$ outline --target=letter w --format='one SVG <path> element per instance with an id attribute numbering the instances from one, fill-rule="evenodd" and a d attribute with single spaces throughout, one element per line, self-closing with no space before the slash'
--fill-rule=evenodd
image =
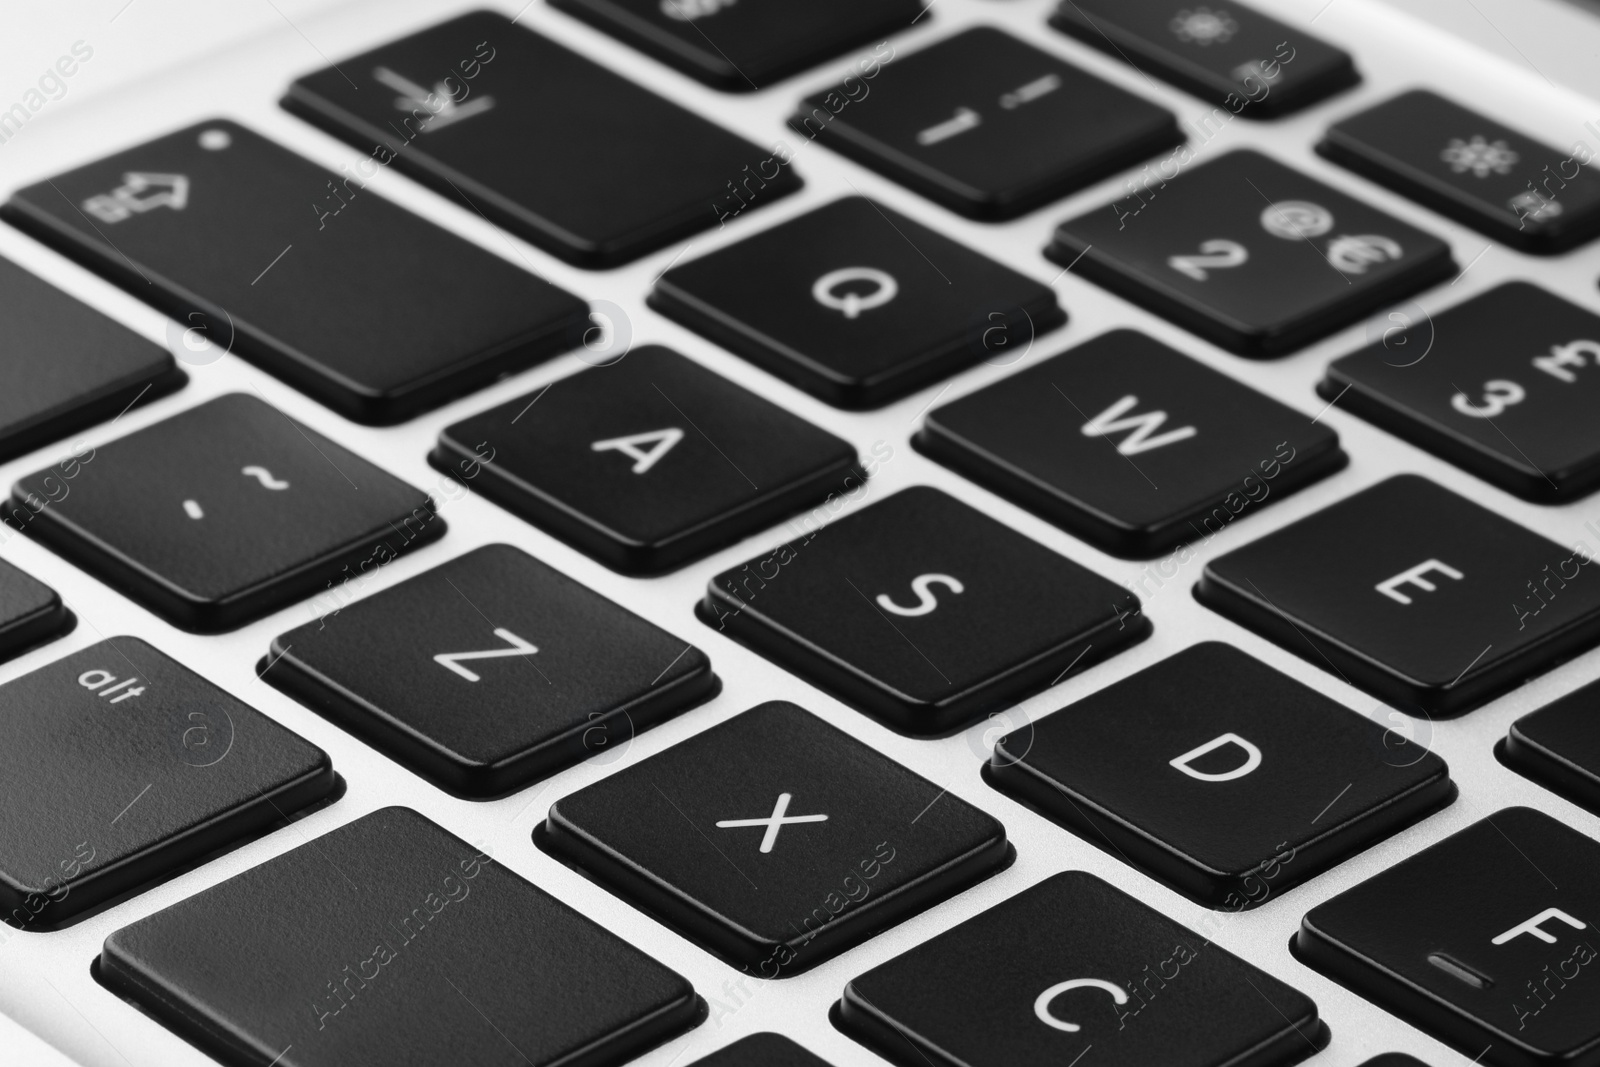
<path id="1" fill-rule="evenodd" d="M 439 654 L 434 657 L 436 662 L 471 682 L 480 682 L 480 676 L 467 668 L 460 665 L 462 661 L 503 658 L 538 653 L 537 647 L 504 628 L 496 628 L 493 632 L 495 636 L 508 643 L 513 647 L 502 649 L 443 654 Z"/>
<path id="2" fill-rule="evenodd" d="M 1193 437 L 1198 433 L 1194 426 L 1186 426 L 1153 436 L 1166 422 L 1167 416 L 1164 411 L 1154 411 L 1141 414 L 1126 415 L 1138 404 L 1137 396 L 1129 394 L 1082 426 L 1083 436 L 1104 436 L 1123 431 L 1131 431 L 1116 447 L 1122 455 L 1134 455 Z"/>

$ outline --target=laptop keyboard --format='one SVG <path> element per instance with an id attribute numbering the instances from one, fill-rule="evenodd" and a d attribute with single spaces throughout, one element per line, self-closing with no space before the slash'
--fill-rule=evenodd
<path id="1" fill-rule="evenodd" d="M 1328 14 L 1167 2 L 555 0 L 464 14 L 420 2 L 335 10 L 150 85 L 139 121 L 105 100 L 9 146 L 0 289 L 7 330 L 0 443 L 13 485 L 0 525 L 0 799 L 0 1007 L 86 1064 L 158 1064 L 965 1065 L 1600 1064 L 1600 986 L 1587 979 L 1600 912 L 1600 600 L 1591 547 L 1600 537 L 1600 256 L 1596 180 L 1559 123 L 1498 107 L 1458 57 L 1408 61 L 1370 0 Z M 1539 84 L 1495 71 L 1496 84 L 1538 100 Z"/>

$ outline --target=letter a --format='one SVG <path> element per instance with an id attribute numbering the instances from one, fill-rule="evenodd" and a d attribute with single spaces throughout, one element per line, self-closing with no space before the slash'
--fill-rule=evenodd
<path id="1" fill-rule="evenodd" d="M 592 450 L 598 452 L 612 450 L 618 451 L 635 461 L 631 471 L 636 474 L 645 474 L 683 439 L 684 432 L 677 428 L 669 428 L 661 430 L 598 441 L 591 445 Z M 641 446 L 652 446 L 647 449 Z"/>

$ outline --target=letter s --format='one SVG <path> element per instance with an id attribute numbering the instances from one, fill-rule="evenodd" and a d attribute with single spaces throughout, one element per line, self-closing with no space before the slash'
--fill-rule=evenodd
<path id="1" fill-rule="evenodd" d="M 938 608 L 938 600 L 930 590 L 933 585 L 944 585 L 956 594 L 964 593 L 964 585 L 958 579 L 944 574 L 933 573 L 919 575 L 911 581 L 912 591 L 918 596 L 918 603 L 912 607 L 902 607 L 886 594 L 880 594 L 876 599 L 877 605 L 884 610 L 901 617 L 918 617 L 930 614 Z"/>

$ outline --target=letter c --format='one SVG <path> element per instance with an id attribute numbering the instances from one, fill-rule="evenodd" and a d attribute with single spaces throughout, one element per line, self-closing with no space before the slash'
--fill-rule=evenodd
<path id="1" fill-rule="evenodd" d="M 1043 991 L 1035 1000 L 1034 1009 L 1037 1018 L 1046 1025 L 1065 1032 L 1074 1033 L 1081 1030 L 1080 1025 L 1059 1019 L 1050 1012 L 1050 1003 L 1060 994 L 1079 988 L 1094 988 L 1107 992 L 1118 1006 L 1128 1003 L 1128 995 L 1121 986 L 1099 979 L 1074 979 L 1056 984 Z"/>
<path id="2" fill-rule="evenodd" d="M 1228 732 L 1169 761 L 1171 766 L 1197 780 L 1209 782 L 1223 782 L 1246 777 L 1261 765 L 1263 756 L 1261 750 L 1251 742 L 1232 732 Z M 1231 770 L 1219 773 L 1210 773 L 1197 770 L 1188 765 L 1193 761 L 1229 744 L 1235 745 L 1244 751 L 1246 758 L 1242 764 Z"/>

